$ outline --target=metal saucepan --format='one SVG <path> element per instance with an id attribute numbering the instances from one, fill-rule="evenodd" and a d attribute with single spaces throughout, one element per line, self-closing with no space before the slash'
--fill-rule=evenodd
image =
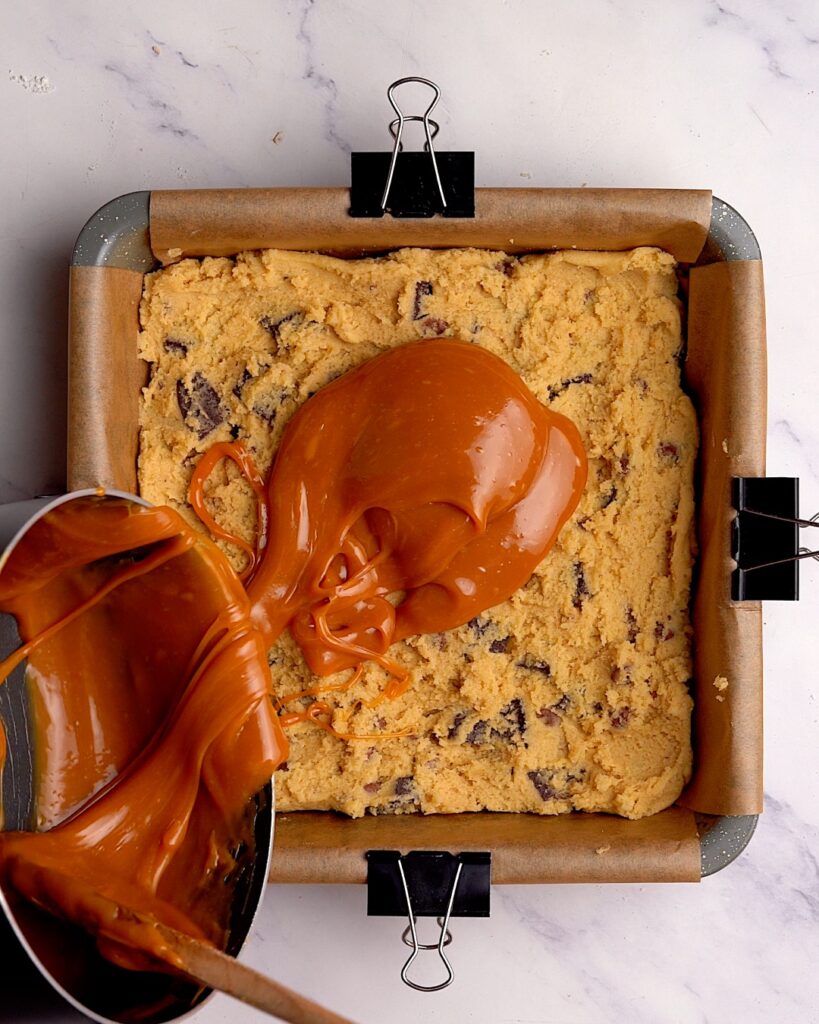
<path id="1" fill-rule="evenodd" d="M 149 1024 L 181 1019 L 210 995 L 210 990 L 165 973 L 127 971 L 112 964 L 99 954 L 92 939 L 76 926 L 59 920 L 0 890 L 0 904 L 19 943 L 45 978 L 67 1001 L 91 1019 L 102 1022 L 140 1021 Z M 0 688 L 0 719 L 5 727 L 9 750 L 1 784 L 6 829 L 31 829 L 34 818 L 33 737 L 24 662 Z M 248 808 L 245 850 L 236 871 L 231 874 L 229 899 L 231 924 L 224 951 L 234 957 L 239 953 L 251 929 L 265 890 L 273 839 L 274 803 L 272 779 L 255 797 Z M 90 488 L 55 498 L 42 498 L 0 506 L 0 572 L 6 556 L 37 520 L 59 504 L 99 493 Z M 21 644 L 14 618 L 0 613 L 0 661 Z M 14 978 L 4 978 L 4 999 L 24 1005 L 20 995 L 13 993 Z M 111 490 L 105 496 L 125 499 L 146 507 L 149 503 L 130 494 Z M 22 977 L 22 983 L 29 984 L 31 978 Z"/>

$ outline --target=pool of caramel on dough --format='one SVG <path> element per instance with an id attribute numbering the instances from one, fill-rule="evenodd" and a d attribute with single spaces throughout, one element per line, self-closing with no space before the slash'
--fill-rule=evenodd
<path id="1" fill-rule="evenodd" d="M 437 338 L 392 349 L 328 385 L 303 406 L 288 424 L 266 484 L 240 442 L 215 444 L 201 459 L 191 481 L 190 502 L 213 534 L 238 543 L 248 556 L 241 582 L 217 547 L 168 508 L 146 508 L 114 498 L 83 498 L 56 507 L 27 532 L 0 570 L 0 608 L 16 616 L 25 646 L 0 665 L 0 681 L 26 656 L 36 737 L 38 833 L 8 833 L 0 837 L 0 872 L 6 884 L 33 901 L 92 929 L 104 954 L 127 966 L 144 966 L 143 954 L 168 959 L 155 920 L 219 944 L 227 925 L 205 896 L 231 864 L 231 836 L 247 802 L 288 754 L 282 727 L 310 717 L 329 729 L 320 701 L 305 712 L 276 714 L 265 651 L 287 627 L 319 677 L 350 668 L 352 682 L 370 660 L 390 673 L 383 697 L 396 697 L 408 686 L 407 674 L 388 657 L 390 644 L 407 636 L 450 629 L 506 599 L 528 579 L 571 514 L 586 482 L 586 458 L 574 424 L 543 406 L 505 362 L 475 345 Z M 259 498 L 258 531 L 253 545 L 221 528 L 207 509 L 207 476 L 222 458 L 232 459 Z M 398 591 L 405 595 L 396 607 L 387 597 Z"/>

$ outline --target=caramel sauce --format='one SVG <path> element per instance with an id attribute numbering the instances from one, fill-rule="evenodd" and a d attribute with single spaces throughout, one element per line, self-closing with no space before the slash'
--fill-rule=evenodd
<path id="1" fill-rule="evenodd" d="M 254 621 L 270 643 L 288 625 L 311 670 L 321 677 L 372 660 L 395 674 L 388 695 L 394 698 L 407 686 L 407 674 L 385 655 L 392 643 L 408 636 L 453 628 L 512 595 L 529 577 L 576 506 L 586 478 L 586 458 L 574 424 L 543 406 L 505 362 L 482 348 L 461 342 L 438 339 L 409 344 L 386 352 L 325 387 L 296 412 L 284 434 L 263 499 L 268 532 L 258 536 L 262 557 L 254 557 L 246 582 Z M 204 501 L 204 481 L 220 456 L 228 455 L 246 467 L 251 465 L 239 442 L 214 447 L 194 470 L 189 501 L 208 526 L 212 520 Z M 404 591 L 404 598 L 396 608 L 386 595 Z"/>
<path id="2" fill-rule="evenodd" d="M 227 927 L 227 910 L 207 902 L 209 883 L 230 870 L 238 815 L 286 756 L 288 746 L 271 703 L 265 641 L 251 620 L 247 593 L 217 547 L 168 508 L 144 508 L 118 499 L 89 497 L 61 504 L 35 523 L 16 546 L 0 572 L 0 607 L 16 616 L 24 645 L 0 666 L 0 680 L 27 656 L 36 733 L 38 827 L 49 831 L 0 834 L 0 866 L 5 883 L 40 906 L 90 927 L 108 958 L 127 966 L 142 967 L 145 953 L 164 960 L 169 955 L 154 920 L 219 943 Z"/>
<path id="3" fill-rule="evenodd" d="M 218 943 L 220 925 L 201 896 L 230 862 L 229 840 L 239 812 L 288 754 L 283 728 L 310 721 L 333 733 L 330 707 L 319 699 L 300 712 L 283 711 L 289 700 L 354 686 L 366 662 L 377 662 L 389 675 L 380 699 L 394 699 L 408 688 L 409 674 L 388 656 L 390 645 L 407 636 L 451 629 L 514 594 L 541 561 L 579 500 L 586 479 L 586 458 L 573 423 L 543 406 L 505 362 L 474 345 L 437 338 L 386 352 L 327 386 L 298 410 L 285 432 L 266 485 L 241 442 L 216 444 L 199 460 L 190 485 L 190 502 L 212 534 L 239 546 L 248 560 L 240 582 L 217 547 L 168 508 L 144 508 L 105 497 L 60 505 L 30 528 L 0 570 L 0 608 L 16 615 L 24 645 L 0 666 L 0 681 L 26 657 L 37 726 L 39 827 L 48 831 L 0 836 L 0 875 L 24 896 L 91 929 L 106 956 L 131 967 L 167 953 L 152 922 L 157 920 Z M 206 478 L 223 457 L 234 462 L 258 498 L 257 534 L 253 545 L 220 527 L 206 506 Z M 318 677 L 350 669 L 347 679 L 287 694 L 273 705 L 266 651 L 287 627 Z M 113 915 L 100 894 L 122 910 Z"/>

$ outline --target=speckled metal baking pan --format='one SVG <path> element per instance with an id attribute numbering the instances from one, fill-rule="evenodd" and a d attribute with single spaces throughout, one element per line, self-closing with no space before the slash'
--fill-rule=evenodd
<path id="1" fill-rule="evenodd" d="M 151 192 L 143 191 L 124 195 L 110 202 L 93 215 L 79 235 L 72 258 L 72 265 L 122 268 L 145 273 L 160 266 L 150 247 L 149 230 Z M 702 878 L 714 874 L 732 862 L 747 847 L 756 827 L 758 815 L 724 816 L 697 814 L 696 819 L 700 837 Z M 696 266 L 728 261 L 759 260 L 761 256 L 758 243 L 750 227 L 738 212 L 725 202 L 715 197 L 712 202 L 710 229 L 703 249 Z"/>

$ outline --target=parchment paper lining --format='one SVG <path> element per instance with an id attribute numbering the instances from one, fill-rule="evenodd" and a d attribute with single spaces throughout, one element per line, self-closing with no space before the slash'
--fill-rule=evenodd
<path id="1" fill-rule="evenodd" d="M 694 597 L 695 657 L 695 775 L 677 807 L 634 823 L 607 816 L 578 814 L 556 818 L 495 814 L 378 818 L 347 821 L 329 813 L 279 815 L 271 879 L 279 881 L 364 881 L 366 849 L 492 849 L 494 882 L 679 881 L 700 879 L 699 850 L 693 812 L 747 814 L 761 811 L 761 613 L 758 605 L 737 605 L 730 601 L 729 572 L 730 476 L 764 474 L 766 396 L 764 306 L 760 263 L 745 261 L 691 269 L 688 353 L 683 375 L 698 407 L 702 437 L 698 487 L 698 530 L 701 553 Z M 682 262 L 695 263 L 708 232 L 712 197 L 705 191 L 549 189 L 478 189 L 475 220 L 358 220 L 347 217 L 345 189 L 276 189 L 154 192 L 151 201 L 151 241 L 156 257 L 166 263 L 188 256 L 227 255 L 254 248 L 316 249 L 348 257 L 407 245 L 492 247 L 516 252 L 554 248 L 625 249 L 640 245 L 660 245 Z M 145 372 L 136 355 L 137 313 L 142 275 L 131 271 L 85 267 L 72 269 L 69 405 L 69 487 L 102 485 L 135 490 L 139 392 Z M 718 674 L 730 682 L 722 692 L 712 685 Z"/>

